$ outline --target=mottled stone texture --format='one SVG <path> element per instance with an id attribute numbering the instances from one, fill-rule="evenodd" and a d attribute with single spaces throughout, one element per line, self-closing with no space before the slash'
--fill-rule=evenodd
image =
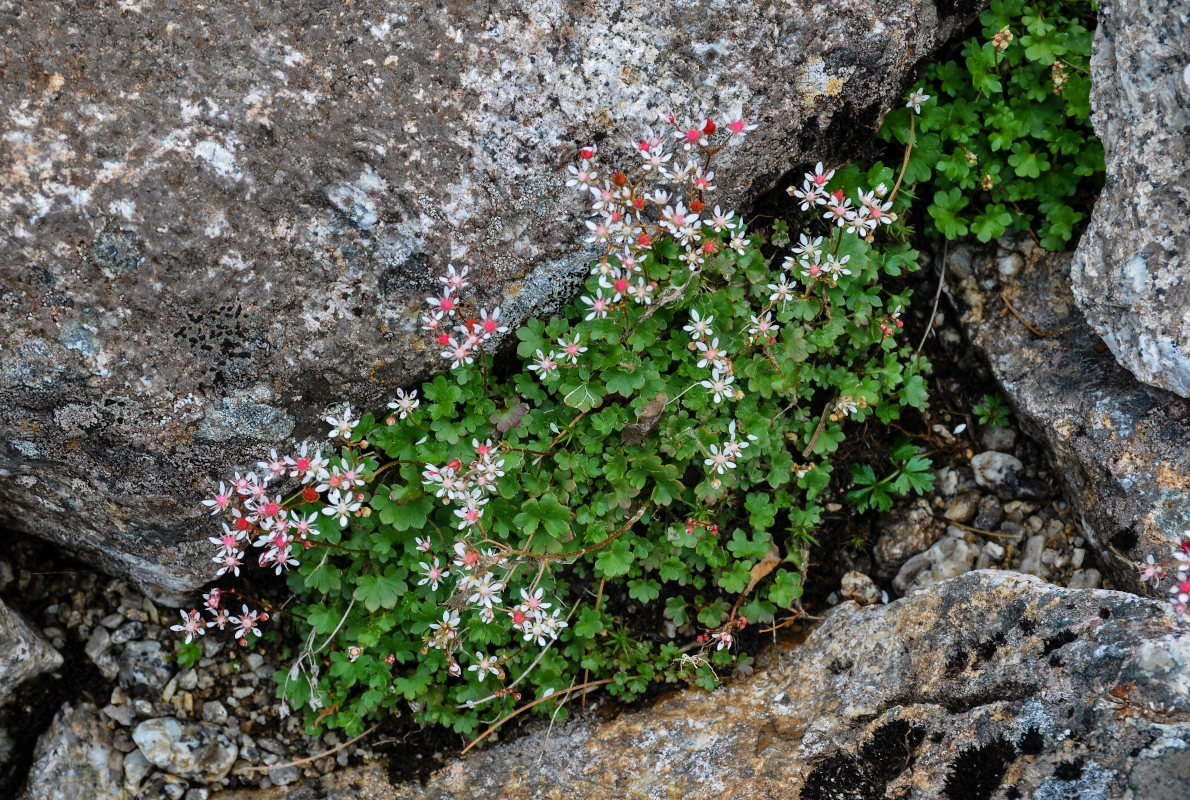
<path id="1" fill-rule="evenodd" d="M 8 701 L 23 681 L 60 667 L 63 662 L 62 657 L 26 619 L 0 602 L 0 704 Z"/>
<path id="2" fill-rule="evenodd" d="M 113 744 L 112 730 L 104 722 L 93 704 L 84 702 L 75 707 L 67 704 L 59 711 L 50 727 L 38 741 L 22 800 L 129 800 L 122 781 L 124 756 Z"/>
<path id="3" fill-rule="evenodd" d="M 721 204 L 741 204 L 795 165 L 820 158 L 835 162 L 872 132 L 919 62 L 980 9 L 981 2 L 833 0 L 792 6 L 762 2 L 453 2 L 438 4 L 146 0 L 94 3 L 0 1 L 0 404 L 0 519 L 53 540 L 156 595 L 193 588 L 211 575 L 196 502 L 212 481 L 288 440 L 326 433 L 317 419 L 337 400 L 372 409 L 435 364 L 414 314 L 448 262 L 472 266 L 483 302 L 503 302 L 512 322 L 563 303 L 584 270 L 579 204 L 562 180 L 578 143 L 597 142 L 606 161 L 633 161 L 631 139 L 663 108 L 683 115 L 738 106 L 763 126 L 717 167 Z"/>
<path id="4" fill-rule="evenodd" d="M 323 782 L 265 792 L 214 794 L 211 800 L 351 799 L 502 800 L 617 798 L 852 800 L 873 798 L 981 800 L 1015 798 L 1103 800 L 1148 800 L 1180 797 L 1190 765 L 1190 627 L 1171 618 L 1162 604 L 1119 592 L 1062 589 L 1012 572 L 977 571 L 886 606 L 840 605 L 806 641 L 754 676 L 710 693 L 690 689 L 604 723 L 582 719 L 471 755 L 438 772 L 425 786 L 389 787 L 380 768 L 350 770 Z"/>
<path id="5" fill-rule="evenodd" d="M 1108 0 L 1101 2 L 1091 61 L 1093 125 L 1106 150 L 1106 186 L 1097 202 L 1086 234 L 1079 243 L 1071 273 L 1074 295 L 1093 329 L 1103 338 L 1117 359 L 1143 381 L 1190 398 L 1190 199 L 1190 7 L 1182 0 Z"/>
<path id="6" fill-rule="evenodd" d="M 1072 297 L 1069 284 L 1070 254 L 1050 254 L 1026 240 L 1002 240 L 998 247 L 951 250 L 947 288 L 962 312 L 962 322 L 974 344 L 982 350 L 1025 430 L 1048 447 L 1055 468 L 1091 542 L 1118 585 L 1142 591 L 1138 563 L 1151 553 L 1162 561 L 1181 540 L 1181 531 L 1190 528 L 1190 406 L 1184 399 L 1138 382 L 1130 372 L 1119 366 L 1085 322 Z M 1045 337 L 1037 335 L 1008 310 L 1005 300 L 1031 325 Z"/>

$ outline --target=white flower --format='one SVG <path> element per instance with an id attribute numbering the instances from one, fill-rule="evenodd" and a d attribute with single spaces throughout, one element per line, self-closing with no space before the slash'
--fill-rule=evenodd
<path id="1" fill-rule="evenodd" d="M 419 407 L 420 402 L 417 396 L 417 390 L 411 390 L 408 394 L 402 389 L 397 389 L 396 394 L 396 400 L 388 403 L 387 408 L 398 411 L 398 416 L 401 420 L 408 418 L 413 411 Z"/>
<path id="2" fill-rule="evenodd" d="M 692 339 L 696 341 L 710 335 L 711 331 L 710 326 L 713 321 L 713 315 L 709 315 L 702 319 L 696 309 L 691 309 L 691 322 L 682 329 L 690 334 Z"/>
<path id="3" fill-rule="evenodd" d="M 320 510 L 322 514 L 338 518 L 341 527 L 347 527 L 350 515 L 359 510 L 362 504 L 351 491 L 341 492 L 337 489 L 332 489 L 327 498 L 329 505 Z"/>
<path id="4" fill-rule="evenodd" d="M 325 421 L 333 427 L 328 434 L 328 438 L 332 439 L 339 437 L 347 441 L 351 441 L 351 437 L 352 431 L 358 421 L 352 419 L 350 405 L 344 407 L 341 417 L 336 417 L 332 415 L 326 417 Z"/>
<path id="5" fill-rule="evenodd" d="M 921 104 L 929 100 L 930 96 L 925 94 L 921 89 L 915 89 L 908 97 L 908 101 L 905 106 L 913 109 L 916 114 L 920 114 L 921 108 Z"/>
<path id="6" fill-rule="evenodd" d="M 730 385 L 734 382 L 734 376 L 729 374 L 724 376 L 717 368 L 712 373 L 711 380 L 700 381 L 700 385 L 707 389 L 709 394 L 711 394 L 713 402 L 717 404 L 721 403 L 725 398 L 729 399 L 733 396 L 734 392 Z"/>
<path id="7" fill-rule="evenodd" d="M 713 468 L 720 475 L 724 474 L 726 470 L 735 468 L 736 464 L 731 459 L 728 455 L 726 447 L 721 451 L 716 444 L 712 444 L 708 446 L 709 457 L 704 460 L 705 465 Z"/>
<path id="8" fill-rule="evenodd" d="M 436 556 L 431 563 L 419 562 L 421 569 L 425 572 L 425 576 L 418 582 L 419 586 L 430 584 L 430 590 L 437 590 L 440 581 L 450 575 L 449 570 L 442 567 Z"/>
<path id="9" fill-rule="evenodd" d="M 495 656 L 487 657 L 481 652 L 477 651 L 475 654 L 476 662 L 469 666 L 467 670 L 479 673 L 477 677 L 481 680 L 488 674 L 497 676 L 501 673 L 498 664 L 498 658 Z"/>

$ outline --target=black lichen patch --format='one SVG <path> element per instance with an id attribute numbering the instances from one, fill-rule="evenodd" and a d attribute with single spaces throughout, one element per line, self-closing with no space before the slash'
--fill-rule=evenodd
<path id="1" fill-rule="evenodd" d="M 944 786 L 944 796 L 950 800 L 989 800 L 994 792 L 1000 785 L 1005 772 L 1014 759 L 1015 751 L 1011 744 L 1001 739 L 997 739 L 983 746 L 967 748 L 956 758 L 949 771 Z"/>
<path id="2" fill-rule="evenodd" d="M 1020 753 L 1024 755 L 1038 755 L 1043 751 L 1045 743 L 1043 736 L 1037 728 L 1031 726 L 1022 736 L 1017 743 L 1017 748 Z"/>
<path id="3" fill-rule="evenodd" d="M 953 678 L 964 672 L 970 663 L 970 653 L 961 649 L 955 649 L 948 653 L 945 669 L 945 676 Z"/>
<path id="4" fill-rule="evenodd" d="M 205 369 L 208 380 L 217 385 L 233 385 L 241 375 L 249 370 L 253 353 L 268 344 L 261 335 L 251 330 L 247 323 L 245 310 L 241 304 L 228 302 L 205 311 L 185 311 L 183 323 L 173 331 L 174 339 L 179 345 L 188 349 L 206 363 Z"/>
<path id="5" fill-rule="evenodd" d="M 1044 644 L 1042 657 L 1048 656 L 1055 651 L 1073 642 L 1077 639 L 1077 634 L 1068 629 L 1045 639 Z"/>
<path id="6" fill-rule="evenodd" d="M 885 797 L 886 785 L 911 766 L 916 759 L 920 745 L 927 735 L 924 727 L 899 720 L 881 725 L 861 747 L 858 754 L 839 752 L 827 758 L 810 773 L 798 796 L 804 800 L 866 800 Z"/>
<path id="7" fill-rule="evenodd" d="M 1072 761 L 1065 761 L 1058 764 L 1053 773 L 1056 778 L 1066 781 L 1075 781 L 1081 778 L 1083 773 L 1084 760 L 1080 758 Z"/>
<path id="8" fill-rule="evenodd" d="M 1023 618 L 1019 621 L 1018 626 L 1024 635 L 1031 636 L 1036 631 L 1037 623 L 1033 620 L 1027 618 Z"/>
<path id="9" fill-rule="evenodd" d="M 986 661 L 992 657 L 998 648 L 1006 643 L 1007 639 L 1003 632 L 998 632 L 993 636 L 982 642 L 976 648 L 976 653 L 977 663 Z"/>
<path id="10" fill-rule="evenodd" d="M 1109 544 L 1117 550 L 1126 554 L 1137 546 L 1139 539 L 1135 526 L 1127 528 L 1123 528 L 1115 532 L 1109 539 Z"/>
<path id="11" fill-rule="evenodd" d="M 128 274 L 136 270 L 145 259 L 138 241 L 129 233 L 124 231 L 104 231 L 95 240 L 86 255 L 89 261 L 108 276 L 112 278 Z"/>

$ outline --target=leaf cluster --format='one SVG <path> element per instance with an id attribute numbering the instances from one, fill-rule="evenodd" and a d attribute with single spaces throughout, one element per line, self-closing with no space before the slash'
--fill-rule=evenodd
<path id="1" fill-rule="evenodd" d="M 1056 251 L 1067 247 L 1103 184 L 1104 150 L 1089 124 L 1090 57 L 1095 14 L 1090 0 L 994 0 L 980 18 L 982 34 L 963 43 L 959 58 L 930 66 L 925 73 L 924 90 L 929 96 L 912 131 L 911 109 L 901 108 L 887 115 L 881 136 L 903 144 L 915 138 L 905 179 L 930 201 L 927 211 L 935 232 L 949 239 L 971 233 L 984 243 L 1009 231 L 1033 231 L 1043 247 Z"/>

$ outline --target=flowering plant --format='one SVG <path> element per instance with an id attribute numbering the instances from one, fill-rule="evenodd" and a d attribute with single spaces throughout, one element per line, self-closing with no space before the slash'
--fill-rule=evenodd
<path id="1" fill-rule="evenodd" d="M 716 186 L 713 157 L 756 127 L 737 114 L 682 123 L 672 116 L 636 144 L 637 175 L 602 169 L 593 146 L 580 149 L 567 183 L 593 203 L 587 239 L 603 248 L 580 297 L 561 317 L 527 322 L 515 332 L 522 368 L 498 379 L 490 344 L 507 331 L 499 310 L 478 307 L 466 268 L 448 267 L 422 321 L 449 369 L 415 390 L 399 390 L 385 414 L 357 416 L 346 406 L 327 419 L 331 444 L 263 459 L 252 474 L 237 474 L 206 503 L 227 520 L 213 541 L 221 571 L 237 574 L 251 546 L 260 565 L 286 575 L 298 601 L 286 610 L 305 634 L 295 662 L 276 676 L 285 707 L 308 709 L 312 726 L 361 731 L 365 717 L 404 705 L 419 719 L 470 732 L 524 699 L 554 714 L 572 692 L 597 686 L 630 700 L 654 682 L 691 680 L 709 688 L 738 656 L 738 632 L 749 625 L 770 625 L 799 601 L 807 546 L 821 520 L 820 500 L 832 477 L 831 459 L 853 422 L 896 420 L 905 406 L 925 407 L 924 365 L 898 337 L 907 294 L 883 290 L 882 280 L 917 268 L 917 255 L 899 236 L 894 171 L 882 165 L 833 171 L 819 164 L 789 191 L 801 204 L 796 244 L 785 220 L 773 225 L 769 241 L 747 234 L 742 218 L 707 201 Z M 215 590 L 175 628 L 190 638 L 230 625 L 242 643 L 257 635 L 265 613 L 223 608 L 229 593 Z"/>

